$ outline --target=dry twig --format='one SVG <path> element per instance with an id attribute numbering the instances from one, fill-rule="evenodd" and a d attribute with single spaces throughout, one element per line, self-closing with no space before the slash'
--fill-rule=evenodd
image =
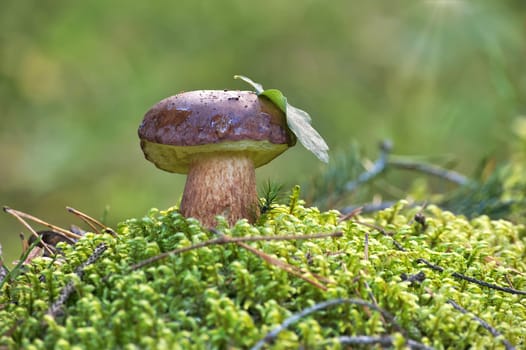
<path id="1" fill-rule="evenodd" d="M 60 291 L 59 296 L 55 302 L 48 308 L 47 314 L 55 318 L 62 313 L 62 309 L 64 305 L 69 297 L 73 292 L 75 288 L 75 285 L 73 281 L 71 281 Z M 84 274 L 84 270 L 87 266 L 92 264 L 97 261 L 104 252 L 106 251 L 107 247 L 103 242 L 95 248 L 93 252 L 90 256 L 86 261 L 76 268 L 75 273 L 80 280 Z"/>
<path id="2" fill-rule="evenodd" d="M 522 295 L 526 295 L 526 291 L 514 289 L 515 288 L 504 287 L 500 286 L 484 281 L 471 277 L 465 275 L 454 271 L 451 275 L 456 278 L 470 282 L 481 286 L 500 291 L 512 294 Z M 427 260 L 419 257 L 416 261 L 418 263 L 422 263 L 433 270 L 440 272 L 444 272 L 444 268 L 438 265 L 433 264 Z"/>
<path id="3" fill-rule="evenodd" d="M 491 333 L 494 337 L 498 337 L 503 335 L 499 332 L 499 331 L 487 323 L 487 322 L 480 318 L 476 315 L 471 313 L 467 310 L 458 304 L 454 301 L 450 299 L 446 302 L 453 306 L 456 310 L 461 312 L 463 314 L 471 314 L 472 319 L 479 323 L 482 327 Z M 514 350 L 515 348 L 509 341 L 503 338 L 501 340 L 507 350 Z"/>
<path id="4" fill-rule="evenodd" d="M 53 251 L 45 242 L 41 241 L 40 236 L 24 219 L 25 214 L 27 219 L 28 216 L 35 219 L 37 219 L 33 217 L 22 212 L 12 209 L 8 207 L 4 206 L 3 209 L 5 212 L 11 215 L 17 219 L 24 227 L 28 229 L 33 236 L 38 240 L 40 241 L 40 243 L 49 254 L 52 255 L 54 254 Z"/>
<path id="5" fill-rule="evenodd" d="M 389 321 L 393 327 L 400 331 L 401 327 L 396 322 L 393 316 L 388 312 L 374 304 L 361 299 L 346 299 L 340 298 L 326 301 L 319 303 L 307 308 L 302 311 L 291 316 L 284 321 L 278 326 L 265 335 L 262 339 L 251 348 L 251 350 L 260 350 L 265 344 L 273 342 L 282 331 L 286 329 L 291 325 L 297 322 L 301 319 L 313 313 L 327 308 L 332 306 L 344 304 L 351 304 L 363 306 L 370 308 L 381 313 L 381 315 Z"/>
<path id="6" fill-rule="evenodd" d="M 117 234 L 114 230 L 95 219 L 86 214 L 79 211 L 71 207 L 66 207 L 66 210 L 71 213 L 77 216 L 94 230 L 93 232 L 96 233 L 101 233 L 101 231 L 112 234 L 112 235 L 117 236 Z M 100 229 L 96 228 L 97 225 Z"/>
<path id="7" fill-rule="evenodd" d="M 347 191 L 353 191 L 362 184 L 368 182 L 379 175 L 385 172 L 389 166 L 407 170 L 418 171 L 432 176 L 439 177 L 447 181 L 452 182 L 458 185 L 466 185 L 470 180 L 463 175 L 457 172 L 434 165 L 422 162 L 399 159 L 390 159 L 390 153 L 393 146 L 389 141 L 383 141 L 380 145 L 380 154 L 378 159 L 374 162 L 372 167 L 358 176 L 356 180 L 348 182 L 345 186 Z"/>
<path id="8" fill-rule="evenodd" d="M 306 276 L 302 270 L 294 266 L 272 257 L 246 244 L 243 242 L 269 241 L 296 240 L 318 239 L 336 237 L 340 237 L 344 234 L 342 232 L 324 233 L 308 235 L 265 236 L 243 237 L 230 237 L 212 229 L 211 231 L 218 235 L 218 238 L 198 243 L 187 247 L 175 249 L 155 256 L 130 266 L 130 269 L 133 271 L 173 255 L 181 254 L 188 251 L 213 245 L 232 244 L 236 244 L 250 251 L 269 263 L 278 267 L 294 275 L 323 290 L 326 290 L 326 287 L 314 280 Z M 329 282 L 326 278 L 312 274 L 317 279 L 325 282 Z"/>
<path id="9" fill-rule="evenodd" d="M 47 227 L 53 231 L 63 235 L 69 238 L 78 239 L 82 236 L 75 234 L 70 231 L 57 226 L 53 225 L 35 217 L 29 214 L 4 206 L 3 209 L 6 213 L 12 215 L 16 218 L 27 228 L 33 232 L 35 231 L 31 228 L 27 226 L 29 226 L 23 218 L 27 219 Z"/>
<path id="10" fill-rule="evenodd" d="M 364 222 L 356 220 L 353 220 L 352 222 L 360 225 L 375 229 L 383 234 L 383 235 L 391 238 L 396 248 L 401 251 L 406 251 L 406 249 L 397 241 L 392 237 L 392 233 L 389 232 L 379 225 L 371 224 Z"/>
<path id="11" fill-rule="evenodd" d="M 389 347 L 393 346 L 394 342 L 394 337 L 390 336 L 374 336 L 358 335 L 356 336 L 343 336 L 327 340 L 321 344 L 324 345 L 330 343 L 338 342 L 342 345 L 364 345 L 369 346 L 376 345 L 380 345 L 383 347 Z M 422 349 L 429 350 L 434 349 L 421 343 L 415 341 L 411 339 L 406 339 L 406 344 L 409 349 Z"/>

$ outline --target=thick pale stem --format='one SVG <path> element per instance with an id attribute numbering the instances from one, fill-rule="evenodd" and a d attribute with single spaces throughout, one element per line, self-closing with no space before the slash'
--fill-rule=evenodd
<path id="1" fill-rule="evenodd" d="M 239 219 L 246 218 L 252 224 L 259 215 L 258 199 L 256 190 L 255 171 L 252 160 L 245 155 L 233 153 L 227 153 L 218 155 L 201 157 L 194 160 L 191 164 L 186 183 L 181 204 L 181 212 L 184 216 L 198 218 L 206 228 L 216 226 L 215 216 L 221 215 L 228 219 L 229 225 L 234 225 Z"/>

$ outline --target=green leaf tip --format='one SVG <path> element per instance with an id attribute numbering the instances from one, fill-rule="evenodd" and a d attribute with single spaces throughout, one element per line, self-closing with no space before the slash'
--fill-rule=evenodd
<path id="1" fill-rule="evenodd" d="M 308 113 L 287 103 L 287 99 L 280 90 L 274 89 L 269 89 L 265 90 L 261 84 L 257 83 L 245 76 L 235 74 L 234 79 L 242 80 L 252 86 L 258 96 L 265 96 L 283 111 L 286 116 L 288 126 L 303 146 L 323 162 L 328 163 L 329 159 L 328 152 L 329 148 L 322 136 L 311 126 L 312 119 Z"/>
<path id="2" fill-rule="evenodd" d="M 247 83 L 252 86 L 255 90 L 255 92 L 259 95 L 264 91 L 262 85 L 255 82 L 249 78 L 245 76 L 241 75 L 234 75 L 234 79 L 238 79 L 243 81 Z"/>

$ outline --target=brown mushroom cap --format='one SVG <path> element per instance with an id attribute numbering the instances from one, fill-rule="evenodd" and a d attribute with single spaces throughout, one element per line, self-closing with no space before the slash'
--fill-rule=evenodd
<path id="1" fill-rule="evenodd" d="M 187 173 L 191 160 L 200 155 L 216 152 L 242 152 L 251 158 L 255 167 L 262 166 L 295 144 L 296 138 L 287 126 L 285 114 L 267 98 L 258 96 L 252 91 L 201 90 L 181 93 L 162 100 L 151 108 L 146 114 L 138 130 L 142 148 L 146 158 L 162 170 L 178 173 Z"/>

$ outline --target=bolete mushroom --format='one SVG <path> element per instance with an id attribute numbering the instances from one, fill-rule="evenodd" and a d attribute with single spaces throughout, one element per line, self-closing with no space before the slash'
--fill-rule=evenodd
<path id="1" fill-rule="evenodd" d="M 155 105 L 146 113 L 138 131 L 144 156 L 159 168 L 168 172 L 188 174 L 180 207 L 180 211 L 184 216 L 198 218 L 205 227 L 212 227 L 216 225 L 215 217 L 222 214 L 231 226 L 244 217 L 252 224 L 259 216 L 259 206 L 256 188 L 255 169 L 267 163 L 296 143 L 296 138 L 288 127 L 285 114 L 267 98 L 248 91 L 202 90 L 181 93 L 164 99 Z"/>

